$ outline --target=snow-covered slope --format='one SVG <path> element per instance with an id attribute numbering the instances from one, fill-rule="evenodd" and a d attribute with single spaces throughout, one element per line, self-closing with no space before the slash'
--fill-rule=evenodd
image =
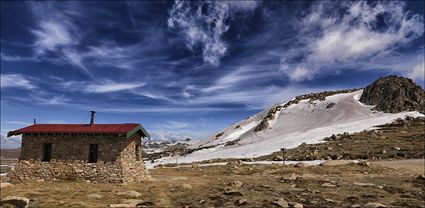
<path id="1" fill-rule="evenodd" d="M 388 123 L 398 118 L 402 118 L 408 116 L 424 116 L 418 112 L 404 112 L 393 114 L 380 112 L 371 110 L 372 106 L 362 104 L 359 99 L 362 94 L 362 90 L 353 92 L 331 95 L 322 101 L 318 100 L 312 101 L 309 99 L 301 100 L 284 108 L 280 108 L 274 115 L 273 119 L 268 120 L 268 128 L 256 132 L 255 128 L 267 115 L 270 109 L 278 107 L 279 105 L 272 106 L 255 115 L 236 123 L 204 140 L 192 146 L 192 148 L 198 148 L 199 150 L 180 158 L 179 162 L 183 163 L 206 160 L 214 158 L 238 158 L 255 157 L 269 154 L 273 152 L 278 151 L 282 148 L 292 148 L 296 147 L 302 143 L 318 143 L 325 137 L 335 134 L 347 132 L 358 132 L 366 129 L 370 129 L 377 125 Z M 149 165 L 154 165 L 162 163 L 174 162 L 176 158 L 162 158 L 154 164 L 146 164 Z M 287 103 L 283 103 L 279 106 L 283 106 Z"/>

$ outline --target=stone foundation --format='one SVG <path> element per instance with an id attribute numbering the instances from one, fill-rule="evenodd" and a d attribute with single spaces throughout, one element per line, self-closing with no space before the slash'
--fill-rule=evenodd
<path id="1" fill-rule="evenodd" d="M 57 161 L 53 160 L 49 162 L 43 162 L 31 160 L 21 160 L 16 165 L 14 169 L 10 173 L 10 181 L 33 180 L 51 180 L 80 181 L 115 183 L 120 183 L 145 180 L 150 177 L 148 172 L 144 167 L 143 161 L 136 161 L 140 164 L 134 164 L 130 167 L 122 167 L 118 164 L 108 162 L 98 161 L 98 163 L 86 163 L 86 161 Z"/>

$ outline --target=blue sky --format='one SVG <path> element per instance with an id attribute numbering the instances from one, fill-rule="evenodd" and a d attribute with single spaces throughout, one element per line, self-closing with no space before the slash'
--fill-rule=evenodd
<path id="1" fill-rule="evenodd" d="M 1 143 L 3 148 L 19 146 L 19 137 L 5 138 L 7 131 L 31 124 L 34 117 L 40 123 L 89 123 L 89 110 L 97 111 L 95 123 L 117 123 L 134 122 L 141 123 L 156 138 L 170 138 L 189 137 L 195 139 L 203 138 L 274 103 L 282 102 L 300 94 L 328 90 L 362 87 L 381 76 L 395 74 L 410 77 L 424 87 L 424 1 L 355 2 L 319 1 L 315 2 L 245 1 L 225 1 L 215 2 L 175 1 L 59 2 L 2 2 L 1 9 Z"/>

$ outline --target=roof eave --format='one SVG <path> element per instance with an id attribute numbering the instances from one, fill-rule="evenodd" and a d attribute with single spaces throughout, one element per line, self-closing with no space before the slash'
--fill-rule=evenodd
<path id="1" fill-rule="evenodd" d="M 148 132 L 144 129 L 142 125 L 140 125 L 134 128 L 130 131 L 128 132 L 126 136 L 127 136 L 127 138 L 131 137 L 133 135 L 139 131 L 140 131 L 146 136 L 144 137 L 148 137 L 150 140 L 150 136 Z"/>
<path id="2" fill-rule="evenodd" d="M 17 133 L 13 131 L 9 131 L 7 134 L 7 137 L 13 136 L 21 134 L 22 133 Z"/>

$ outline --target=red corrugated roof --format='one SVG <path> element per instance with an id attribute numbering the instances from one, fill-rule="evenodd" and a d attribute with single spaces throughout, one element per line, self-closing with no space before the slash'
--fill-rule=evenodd
<path id="1" fill-rule="evenodd" d="M 135 128 L 140 126 L 140 124 L 132 123 L 126 124 L 96 124 L 92 127 L 88 124 L 36 124 L 19 129 L 14 131 L 10 131 L 7 135 L 17 135 L 25 133 L 127 133 Z"/>

